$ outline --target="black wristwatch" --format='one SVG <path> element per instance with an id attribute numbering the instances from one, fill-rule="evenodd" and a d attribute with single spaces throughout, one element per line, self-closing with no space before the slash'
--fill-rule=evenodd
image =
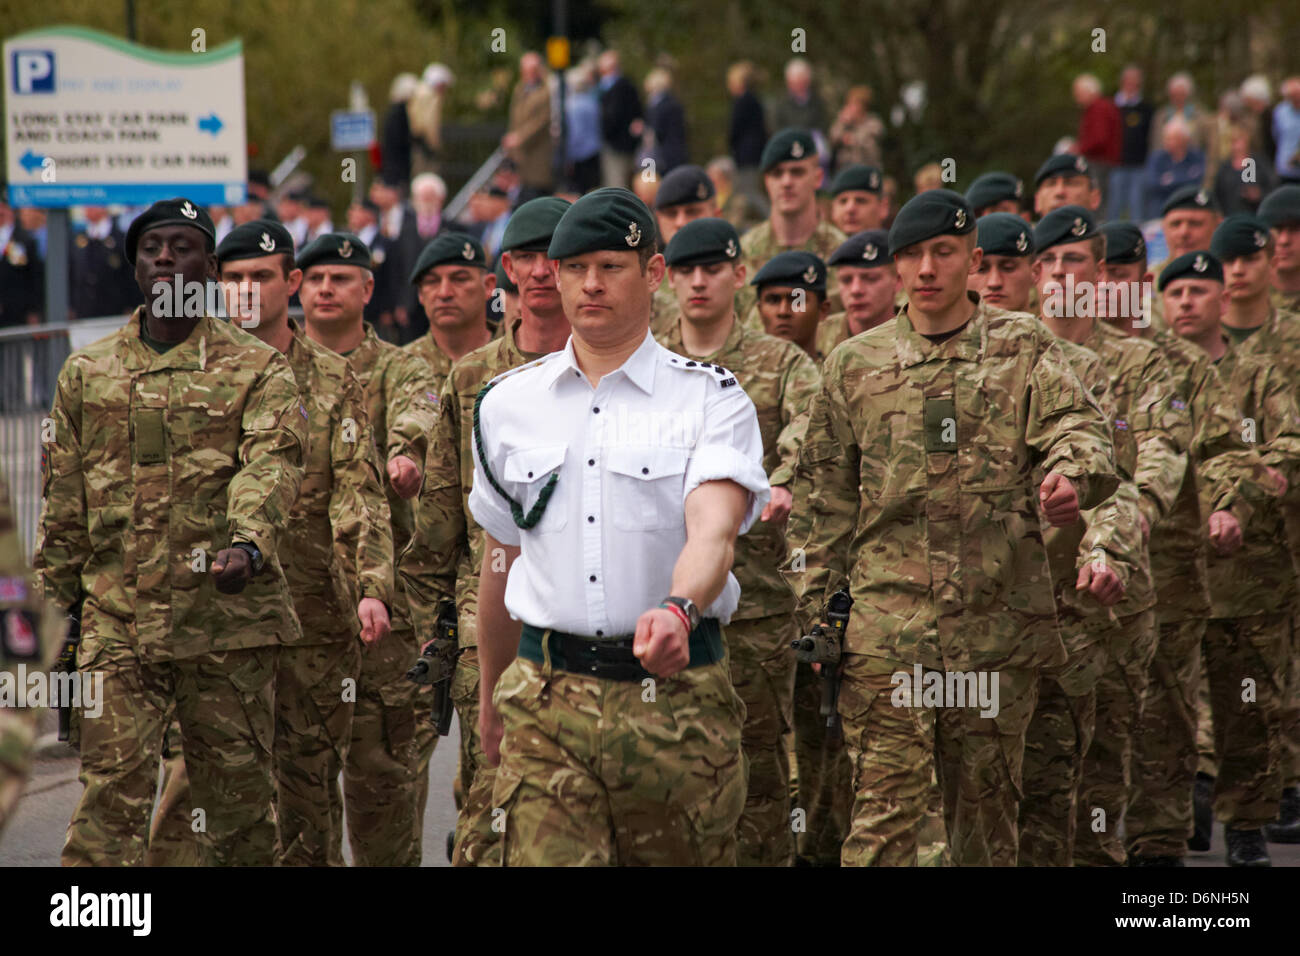
<path id="1" fill-rule="evenodd" d="M 244 542 L 242 541 L 233 543 L 233 547 L 243 550 L 247 553 L 250 559 L 252 571 L 251 576 L 256 576 L 261 573 L 264 566 L 264 557 L 258 548 L 250 542 Z"/>
<path id="2" fill-rule="evenodd" d="M 701 616 L 699 609 L 691 599 L 682 597 L 670 596 L 663 600 L 663 604 L 671 604 L 677 607 L 686 614 L 692 632 L 698 628 L 700 622 Z"/>

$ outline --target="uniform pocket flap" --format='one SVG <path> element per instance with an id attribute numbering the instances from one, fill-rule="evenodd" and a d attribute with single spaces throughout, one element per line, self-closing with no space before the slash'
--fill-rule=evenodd
<path id="1" fill-rule="evenodd" d="M 607 467 L 611 472 L 636 479 L 651 480 L 683 474 L 686 469 L 688 455 L 685 449 L 643 447 L 626 447 L 612 449 L 606 452 Z"/>
<path id="2" fill-rule="evenodd" d="M 563 465 L 566 449 L 562 444 L 537 448 L 521 449 L 510 453 L 505 462 L 503 478 L 507 481 L 525 483 L 543 479 Z"/>

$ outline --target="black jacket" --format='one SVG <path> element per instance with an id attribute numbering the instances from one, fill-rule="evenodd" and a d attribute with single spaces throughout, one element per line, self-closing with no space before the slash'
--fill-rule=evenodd
<path id="1" fill-rule="evenodd" d="M 10 239 L 0 250 L 0 327 L 26 324 L 28 313 L 43 313 L 44 297 L 44 269 L 34 237 L 15 224 Z"/>
<path id="2" fill-rule="evenodd" d="M 646 124 L 654 131 L 655 144 L 653 153 L 660 177 L 688 161 L 684 112 L 682 105 L 671 93 L 666 93 L 647 108 Z"/>
<path id="3" fill-rule="evenodd" d="M 639 137 L 633 135 L 628 128 L 633 121 L 644 118 L 641 101 L 635 85 L 625 77 L 619 76 L 610 87 L 600 94 L 600 125 L 602 141 L 608 147 L 618 152 L 629 154 L 634 153 L 640 142 Z"/>
<path id="4" fill-rule="evenodd" d="M 731 155 L 737 167 L 757 167 L 760 163 L 762 152 L 768 138 L 763 108 L 759 100 L 752 92 L 748 90 L 733 99 L 728 124 L 728 143 Z"/>

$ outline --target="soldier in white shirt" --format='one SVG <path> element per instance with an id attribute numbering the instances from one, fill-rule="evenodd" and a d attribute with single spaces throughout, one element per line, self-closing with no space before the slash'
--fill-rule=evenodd
<path id="1" fill-rule="evenodd" d="M 504 865 L 734 865 L 735 831 L 747 789 L 740 741 L 745 706 L 732 688 L 721 631 L 738 605 L 740 587 L 730 571 L 736 538 L 755 521 L 770 497 L 755 409 L 729 370 L 677 356 L 656 344 L 648 332 L 651 298 L 664 273 L 651 211 L 626 189 L 599 189 L 576 202 L 560 220 L 548 251 L 574 332 L 565 349 L 497 378 L 479 395 L 471 512 L 487 534 L 480 589 L 481 733 L 488 760 L 500 763 L 492 801 L 503 822 Z"/>

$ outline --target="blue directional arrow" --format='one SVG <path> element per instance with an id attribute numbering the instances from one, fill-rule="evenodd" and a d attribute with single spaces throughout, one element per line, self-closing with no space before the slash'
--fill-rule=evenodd
<path id="1" fill-rule="evenodd" d="M 35 154 L 29 149 L 19 160 L 20 164 L 27 172 L 32 173 L 42 168 L 44 160 L 42 156 Z"/>
<path id="2" fill-rule="evenodd" d="M 200 131 L 207 132 L 215 138 L 223 127 L 223 123 L 215 113 L 211 113 L 206 117 L 200 118 L 197 125 Z"/>

